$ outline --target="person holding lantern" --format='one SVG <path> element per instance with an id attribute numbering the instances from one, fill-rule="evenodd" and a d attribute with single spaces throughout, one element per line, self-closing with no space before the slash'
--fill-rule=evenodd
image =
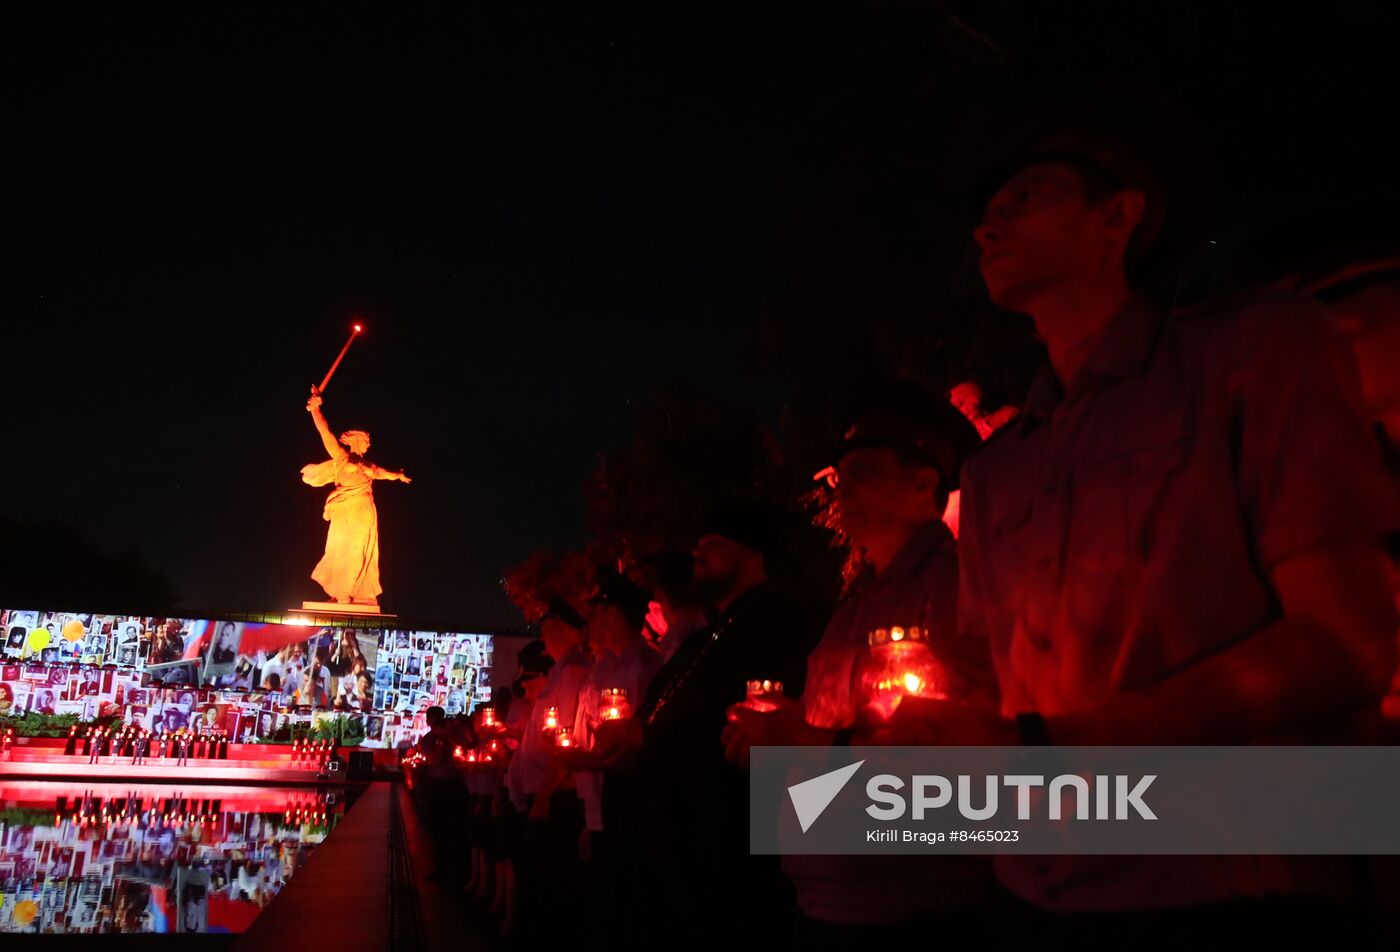
<path id="1" fill-rule="evenodd" d="M 818 634 L 805 612 L 769 584 L 769 566 L 781 551 L 780 513 L 762 503 L 737 501 L 720 505 L 702 525 L 693 553 L 696 590 L 711 605 L 712 622 L 686 638 L 655 677 L 636 714 L 612 740 L 619 750 L 636 751 L 619 765 L 637 786 L 638 822 L 643 824 L 645 847 L 642 908 L 659 930 L 676 921 L 685 921 L 693 942 L 723 941 L 741 921 L 748 943 L 782 942 L 790 924 L 791 892 L 774 858 L 748 854 L 748 779 L 725 762 L 722 738 L 728 706 L 744 698 L 747 680 L 757 677 L 780 681 L 799 693 L 804 679 L 804 661 Z"/>
<path id="2" fill-rule="evenodd" d="M 564 598 L 554 595 L 540 621 L 541 637 L 555 663 L 532 709 L 531 722 L 520 737 L 520 745 L 508 769 L 507 780 L 513 800 L 526 817 L 523 863 L 519 866 L 521 907 L 527 911 L 551 902 L 561 915 L 552 918 L 527 915 L 525 920 L 534 928 L 548 931 L 566 928 L 572 903 L 578 901 L 573 888 L 579 862 L 577 845 L 583 826 L 583 807 L 570 781 L 560 784 L 554 770 L 555 736 L 559 728 L 572 725 L 576 716 L 579 693 L 592 665 L 585 618 Z"/>
<path id="3" fill-rule="evenodd" d="M 419 741 L 418 748 L 427 759 L 427 799 L 435 868 L 425 877 L 430 881 L 436 882 L 451 874 L 455 868 L 458 833 L 457 815 L 464 805 L 465 795 L 452 755 L 456 741 L 442 707 L 432 706 L 426 711 L 426 720 L 430 729 Z"/>
<path id="4" fill-rule="evenodd" d="M 509 767 L 501 769 L 500 760 L 518 749 L 525 733 L 533 729 L 535 705 L 548 683 L 548 675 L 555 663 L 543 641 L 537 639 L 529 643 L 516 654 L 520 673 L 512 687 L 512 699 L 507 720 L 501 727 L 499 740 L 493 739 L 487 742 L 485 755 L 491 758 L 494 787 L 491 797 L 490 812 L 492 835 L 488 857 L 495 873 L 491 912 L 502 916 L 500 935 L 506 937 L 514 934 L 517 927 L 520 904 L 519 872 L 524 860 L 524 818 L 517 806 L 515 793 L 509 789 Z M 484 889 L 479 898 L 487 898 Z"/>
<path id="5" fill-rule="evenodd" d="M 1125 99 L 1099 88 L 1093 100 L 1061 96 L 986 179 L 977 231 L 982 276 L 994 304 L 1032 318 L 1048 353 L 1016 423 L 1005 428 L 965 470 L 961 505 L 961 630 L 990 644 L 1003 694 L 999 716 L 932 699 L 904 705 L 896 714 L 892 742 L 949 744 L 1170 745 L 1254 743 L 1364 743 L 1379 725 L 1379 705 L 1395 662 L 1396 611 L 1388 590 L 1382 537 L 1400 526 L 1395 495 L 1361 414 L 1355 363 L 1316 303 L 1276 294 L 1168 317 L 1151 294 L 1171 282 L 1207 228 L 1212 168 L 1198 129 L 1173 105 L 1132 89 Z M 1184 945 L 1203 934 L 1247 931 L 1255 945 L 1333 942 L 1352 888 L 1344 864 L 1335 857 L 1138 856 L 1006 856 L 996 858 L 997 876 L 1019 898 L 1034 941 L 1077 948 L 1112 912 L 1114 928 Z"/>
<path id="6" fill-rule="evenodd" d="M 588 603 L 588 624 L 596 661 L 582 688 L 572 734 L 573 748 L 556 751 L 560 768 L 574 773 L 576 788 L 584 806 L 585 827 L 579 841 L 579 851 L 589 873 L 596 938 L 614 935 L 624 926 L 622 897 L 633 895 L 639 848 L 635 817 L 638 807 L 635 792 L 626 774 L 608 769 L 614 766 L 608 732 L 632 716 L 632 705 L 638 703 L 665 659 L 643 636 L 652 594 L 609 566 L 598 571 L 597 586 Z"/>
<path id="7" fill-rule="evenodd" d="M 731 707 L 724 737 L 729 760 L 746 768 L 750 745 L 832 745 L 853 742 L 871 743 L 901 705 L 917 697 L 947 698 L 995 712 L 998 692 L 986 642 L 960 637 L 956 630 L 958 566 L 954 537 L 942 519 L 950 492 L 958 487 L 962 462 L 981 444 L 973 425 L 947 402 L 910 383 L 891 381 L 865 388 L 862 403 L 828 467 L 819 474 L 833 489 L 838 529 L 865 566 L 829 622 L 821 641 L 808 657 L 806 688 L 799 702 L 772 695 Z M 907 944 L 932 934 L 945 939 L 975 938 L 985 930 L 985 915 L 995 886 L 988 860 L 971 856 L 792 856 L 783 857 L 783 867 L 796 889 L 802 943 L 817 948 Z"/>

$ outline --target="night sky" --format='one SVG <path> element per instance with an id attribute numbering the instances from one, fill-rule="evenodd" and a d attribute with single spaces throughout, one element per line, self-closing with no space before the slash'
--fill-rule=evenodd
<path id="1" fill-rule="evenodd" d="M 358 317 L 368 325 L 325 395 L 331 427 L 368 429 L 372 460 L 416 481 L 378 484 L 385 610 L 488 629 L 520 620 L 498 588 L 501 570 L 538 548 L 579 546 L 585 538 L 581 485 L 602 451 L 627 444 L 639 406 L 658 386 L 680 380 L 778 416 L 790 382 L 757 372 L 750 355 L 761 313 L 804 282 L 803 248 L 826 270 L 853 238 L 823 216 L 825 168 L 912 137 L 955 152 L 953 116 L 975 108 L 977 93 L 1011 71 L 1063 71 L 1086 63 L 1135 70 L 1186 100 L 1219 143 L 1228 195 L 1218 250 L 1302 207 L 1395 199 L 1393 16 L 1361 8 L 1329 22 L 1224 4 L 1081 4 L 1073 21 L 1038 5 L 1009 3 L 856 4 L 804 19 L 716 5 L 574 6 L 569 12 L 427 15 L 356 8 L 259 15 L 226 11 L 178 22 L 110 13 L 19 25 L 8 31 L 4 354 L 10 377 L 0 414 L 6 448 L 0 516 L 65 522 L 111 552 L 129 545 L 173 580 L 185 609 L 269 610 L 322 596 L 308 575 L 324 543 L 323 490 L 301 484 L 298 468 L 324 456 L 303 404 Z"/>

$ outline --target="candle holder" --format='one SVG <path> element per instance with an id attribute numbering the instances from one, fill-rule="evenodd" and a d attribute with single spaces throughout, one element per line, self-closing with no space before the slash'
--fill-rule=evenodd
<path id="1" fill-rule="evenodd" d="M 552 706 L 545 709 L 543 724 L 543 730 L 546 735 L 549 735 L 560 729 L 560 719 L 558 707 Z"/>
<path id="2" fill-rule="evenodd" d="M 600 716 L 601 720 L 607 721 L 624 719 L 630 717 L 632 713 L 626 689 L 621 688 L 604 688 L 601 693 Z"/>
<path id="3" fill-rule="evenodd" d="M 756 711 L 767 712 L 776 710 L 778 706 L 771 698 L 782 695 L 783 685 L 781 681 L 763 679 L 746 681 L 746 699 L 743 705 Z"/>
<path id="4" fill-rule="evenodd" d="M 573 748 L 573 741 L 571 728 L 566 727 L 559 727 L 554 735 L 555 747 L 561 749 Z"/>
<path id="5" fill-rule="evenodd" d="M 945 672 L 929 645 L 927 628 L 891 626 L 872 630 L 868 635 L 869 652 L 859 668 L 858 693 L 868 713 L 877 721 L 889 720 L 905 696 L 944 698 L 943 688 L 946 678 Z"/>

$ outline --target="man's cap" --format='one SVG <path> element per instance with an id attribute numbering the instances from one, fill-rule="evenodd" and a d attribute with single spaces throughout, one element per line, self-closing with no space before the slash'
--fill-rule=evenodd
<path id="1" fill-rule="evenodd" d="M 849 424 L 831 459 L 831 466 L 837 466 L 843 457 L 854 450 L 874 447 L 896 449 L 923 459 L 939 472 L 945 491 L 958 489 L 962 463 L 980 447 L 981 441 L 975 428 L 966 417 L 946 400 L 912 383 L 897 380 L 871 385 L 871 394 Z"/>

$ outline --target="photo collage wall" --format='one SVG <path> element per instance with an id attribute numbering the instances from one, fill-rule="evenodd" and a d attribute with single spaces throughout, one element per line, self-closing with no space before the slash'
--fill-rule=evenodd
<path id="1" fill-rule="evenodd" d="M 219 728 L 239 743 L 270 736 L 289 724 L 314 723 L 335 715 L 353 716 L 362 722 L 367 747 L 410 745 L 425 731 L 424 712 L 436 704 L 450 714 L 467 713 L 490 699 L 492 643 L 491 635 L 381 629 L 328 628 L 223 620 L 6 610 L 0 613 L 0 714 L 72 714 L 85 721 L 119 714 L 124 722 L 154 730 Z"/>

